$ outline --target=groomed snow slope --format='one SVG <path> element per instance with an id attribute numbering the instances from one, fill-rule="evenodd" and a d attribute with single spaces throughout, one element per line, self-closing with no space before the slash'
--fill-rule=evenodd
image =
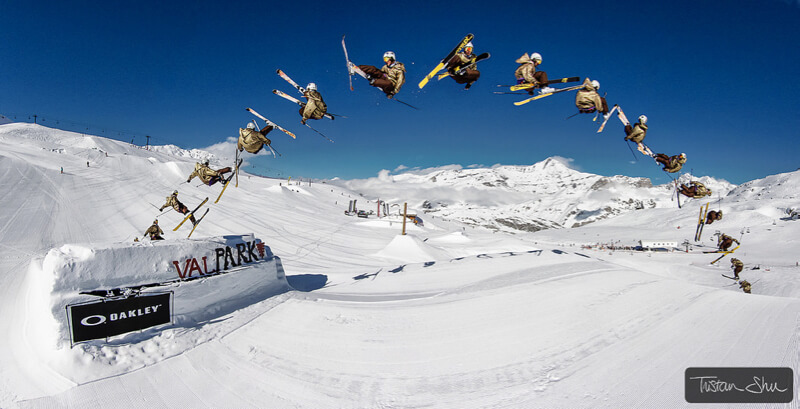
<path id="1" fill-rule="evenodd" d="M 408 236 L 399 237 L 400 219 L 359 219 L 342 214 L 351 198 L 364 200 L 350 191 L 324 184 L 287 186 L 285 181 L 242 175 L 239 189 L 231 187 L 198 228 L 193 239 L 251 232 L 281 257 L 290 284 L 297 289 L 190 328 L 166 329 L 160 336 L 115 346 L 79 345 L 55 361 L 52 352 L 36 349 L 27 337 L 29 295 L 22 291 L 30 264 L 51 249 L 72 243 L 101 247 L 134 240 L 151 223 L 166 195 L 176 188 L 189 207 L 220 189 L 183 184 L 194 163 L 177 157 L 145 151 L 122 143 L 24 124 L 0 125 L 0 185 L 7 193 L 0 202 L 0 407 L 55 407 L 549 407 L 553 408 L 692 407 L 683 400 L 683 373 L 688 366 L 788 366 L 798 371 L 800 287 L 790 240 L 800 238 L 800 223 L 760 216 L 795 199 L 784 197 L 738 203 L 723 201 L 727 218 L 711 227 L 734 231 L 749 227 L 741 248 L 754 294 L 745 295 L 720 274 L 727 266 L 708 266 L 712 254 L 678 252 L 651 254 L 582 250 L 580 245 L 668 232 L 656 238 L 684 240 L 693 236 L 697 205 L 681 209 L 647 209 L 580 228 L 508 236 L 427 217 L 424 227 L 410 226 Z M 158 218 L 165 228 L 180 220 L 172 211 Z M 189 231 L 165 229 L 168 241 L 184 237 Z"/>

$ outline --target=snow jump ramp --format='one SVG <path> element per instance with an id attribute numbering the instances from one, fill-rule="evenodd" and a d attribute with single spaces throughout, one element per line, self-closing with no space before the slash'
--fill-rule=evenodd
<path id="1" fill-rule="evenodd" d="M 61 349 L 83 341 L 106 342 L 111 337 L 135 331 L 147 337 L 171 326 L 193 326 L 222 316 L 290 290 L 281 262 L 262 241 L 250 234 L 214 237 L 197 240 L 150 241 L 112 244 L 102 246 L 69 244 L 50 250 L 43 259 L 34 261 L 29 271 L 29 312 L 35 316 L 38 327 L 36 337 L 49 349 Z"/>

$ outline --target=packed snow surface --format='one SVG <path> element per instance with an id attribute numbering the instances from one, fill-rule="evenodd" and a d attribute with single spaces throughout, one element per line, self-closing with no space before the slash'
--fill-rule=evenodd
<path id="1" fill-rule="evenodd" d="M 231 184 L 218 204 L 212 203 L 222 187 L 184 183 L 200 154 L 187 154 L 170 147 L 149 151 L 125 143 L 26 124 L 0 125 L 0 229 L 0 407 L 42 408 L 129 407 L 466 407 L 620 408 L 625 407 L 695 407 L 684 400 L 684 371 L 690 367 L 791 367 L 797 377 L 800 348 L 800 221 L 786 218 L 784 209 L 800 205 L 800 171 L 777 175 L 735 186 L 719 180 L 710 208 L 724 210 L 724 218 L 705 228 L 701 241 L 693 242 L 701 199 L 688 200 L 679 210 L 668 187 L 651 186 L 648 181 L 576 173 L 552 160 L 524 167 L 438 174 L 435 181 L 403 184 L 420 175 L 410 174 L 365 181 L 302 184 L 241 173 L 238 189 Z M 259 279 L 253 268 L 177 285 L 174 296 L 196 317 L 125 335 L 76 344 L 49 341 L 64 318 L 60 305 L 81 290 L 134 285 L 169 270 L 172 261 L 188 257 L 192 247 L 225 240 L 249 236 L 264 243 L 281 264 L 258 264 L 269 278 L 285 273 L 288 285 L 242 298 L 221 310 L 200 314 L 213 306 L 202 302 L 206 287 L 227 302 Z M 482 212 L 486 220 L 510 219 L 525 194 L 553 208 L 540 222 L 552 228 L 531 233 L 516 228 L 510 235 L 493 223 L 462 223 Z M 175 188 L 190 209 L 209 196 L 208 214 L 188 241 L 188 226 L 172 231 L 183 217 L 172 210 L 157 210 Z M 717 230 L 742 241 L 736 253 L 711 266 Z M 376 210 L 378 197 L 392 204 L 390 216 L 361 218 L 344 214 L 350 200 L 358 199 L 359 209 Z M 654 238 L 688 244 L 673 252 L 620 250 Z M 630 197 L 647 205 L 623 205 L 575 228 L 564 228 L 606 203 L 622 203 Z M 753 294 L 744 294 L 728 276 L 734 255 L 746 264 L 741 276 L 753 284 Z M 134 242 L 157 217 L 165 233 L 165 243 Z M 424 219 L 424 225 L 407 224 L 403 236 L 402 202 Z M 447 199 L 434 197 L 435 188 L 424 183 L 436 183 L 454 193 Z M 137 264 L 147 268 L 113 271 L 114 266 Z M 578 192 L 572 200 L 559 186 Z"/>

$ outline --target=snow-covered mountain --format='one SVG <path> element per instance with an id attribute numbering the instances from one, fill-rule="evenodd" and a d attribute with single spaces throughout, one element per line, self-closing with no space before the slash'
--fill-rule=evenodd
<path id="1" fill-rule="evenodd" d="M 350 190 L 326 183 L 300 184 L 241 173 L 239 187 L 229 187 L 219 203 L 212 202 L 220 187 L 184 182 L 197 158 L 157 149 L 150 151 L 122 142 L 27 124 L 0 124 L 0 246 L 0 408 L 168 407 L 288 407 L 305 408 L 422 407 L 445 408 L 559 408 L 696 407 L 684 400 L 684 373 L 688 367 L 790 367 L 797 373 L 800 305 L 797 245 L 800 240 L 800 221 L 781 218 L 782 208 L 798 205 L 799 172 L 771 176 L 742 185 L 713 205 L 726 211 L 688 251 L 658 252 L 616 251 L 587 246 L 599 243 L 629 244 L 639 239 L 692 240 L 700 200 L 680 209 L 670 203 L 671 190 L 631 179 L 581 174 L 552 162 L 484 170 L 437 169 L 435 183 L 431 171 L 390 176 L 387 172 L 370 181 L 341 181 L 375 190 L 375 196 L 397 205 L 414 196 L 420 205 L 434 196 L 441 203 L 423 225 L 404 225 L 398 216 L 358 218 L 342 214 L 353 198 L 366 210 L 377 204 Z M 147 278 L 176 266 L 199 274 L 207 265 L 201 256 L 218 242 L 236 242 L 243 237 L 259 238 L 281 262 L 210 277 L 153 287 L 173 291 L 176 320 L 156 327 L 72 345 L 64 341 L 66 314 L 61 302 L 90 296 L 82 290 L 128 289 L 131 277 Z M 485 213 L 532 199 L 589 210 L 571 196 L 609 201 L 615 193 L 649 192 L 656 205 L 576 227 L 507 234 L 442 219 L 442 209 L 480 207 Z M 730 273 L 728 258 L 712 266 L 715 230 L 735 235 L 743 243 L 735 255 L 746 264 L 741 277 L 754 285 L 749 295 L 720 273 Z M 208 214 L 189 240 L 186 227 L 173 232 L 183 215 L 157 209 L 174 188 L 189 206 L 211 196 Z M 285 271 L 286 281 L 267 299 L 247 292 L 265 282 L 263 273 Z M 156 217 L 164 228 L 165 242 L 134 241 Z M 191 255 L 197 264 L 175 263 L 175 254 Z M 52 342 L 51 334 L 61 334 L 61 343 Z M 482 174 L 482 179 L 457 176 Z"/>
<path id="2" fill-rule="evenodd" d="M 422 170 L 391 175 L 385 171 L 379 177 L 365 180 L 335 180 L 330 182 L 361 193 L 366 197 L 394 201 L 404 201 L 430 215 L 505 232 L 534 231 L 551 228 L 576 227 L 642 209 L 675 206 L 675 192 L 673 183 L 653 186 L 649 179 L 623 176 L 603 176 L 576 171 L 566 165 L 563 159 L 552 157 L 530 166 L 496 166 L 491 168 L 465 169 L 455 166 L 442 169 Z M 735 186 L 728 182 L 705 176 L 698 178 L 685 173 L 679 181 L 687 184 L 691 180 L 700 180 L 717 195 L 725 196 Z"/>

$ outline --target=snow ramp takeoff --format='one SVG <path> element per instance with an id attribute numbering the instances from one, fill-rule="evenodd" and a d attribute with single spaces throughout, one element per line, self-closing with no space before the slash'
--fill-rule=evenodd
<path id="1" fill-rule="evenodd" d="M 38 328 L 33 337 L 46 349 L 61 349 L 79 342 L 90 341 L 97 344 L 137 341 L 154 336 L 167 327 L 193 327 L 290 290 L 281 262 L 262 241 L 250 234 L 216 237 L 194 240 L 118 243 L 104 246 L 66 245 L 50 250 L 42 260 L 34 261 L 29 271 L 29 311 L 35 315 L 30 321 Z M 125 334 L 122 338 L 113 338 Z"/>

